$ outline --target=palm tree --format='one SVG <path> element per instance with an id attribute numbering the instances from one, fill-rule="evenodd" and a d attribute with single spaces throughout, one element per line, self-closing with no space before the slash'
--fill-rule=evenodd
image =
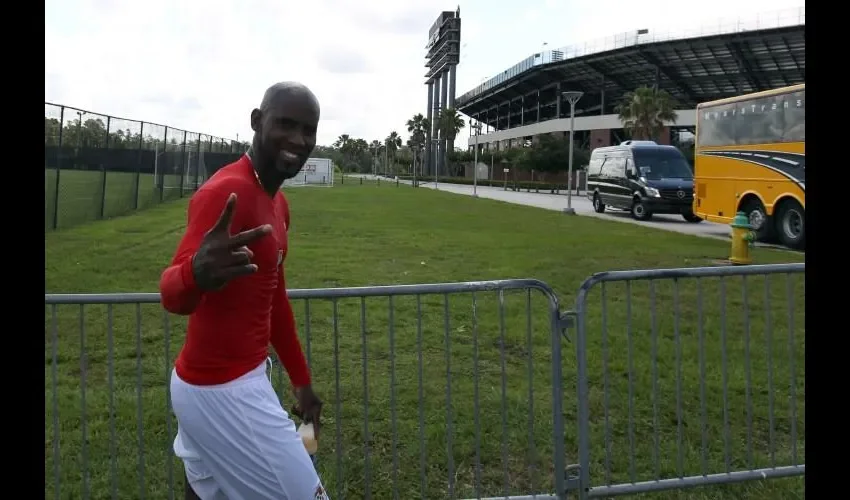
<path id="1" fill-rule="evenodd" d="M 392 131 L 389 136 L 385 140 L 385 145 L 387 149 L 387 155 L 392 157 L 394 163 L 396 151 L 400 148 L 402 144 L 402 140 L 396 131 Z M 385 174 L 387 173 L 386 168 L 387 167 L 385 164 Z"/>
<path id="2" fill-rule="evenodd" d="M 664 90 L 653 87 L 641 86 L 633 92 L 626 93 L 622 101 L 616 108 L 619 118 L 627 132 L 634 138 L 641 140 L 651 140 L 657 138 L 667 123 L 675 123 L 678 117 L 674 110 L 675 103 L 671 95 Z"/>
<path id="3" fill-rule="evenodd" d="M 421 153 L 424 148 L 426 139 L 426 132 L 430 126 L 430 121 L 419 112 L 407 121 L 407 131 L 411 134 L 408 143 L 413 153 L 414 170 L 415 168 L 417 157 L 421 166 Z"/>
<path id="4" fill-rule="evenodd" d="M 333 143 L 333 147 L 338 149 L 342 155 L 344 164 L 342 166 L 343 170 L 348 162 L 351 151 L 350 150 L 351 139 L 349 134 L 343 134 L 338 137 L 338 139 Z"/>
<path id="5" fill-rule="evenodd" d="M 438 113 L 437 120 L 437 129 L 439 130 L 440 138 L 447 140 L 444 150 L 443 161 L 446 171 L 448 171 L 448 152 L 454 150 L 454 142 L 457 135 L 465 126 L 465 121 L 455 109 L 451 108 L 445 108 Z"/>
<path id="6" fill-rule="evenodd" d="M 377 140 L 372 140 L 369 144 L 368 148 L 372 156 L 373 160 L 373 174 L 377 174 L 377 156 L 382 147 L 381 141 Z"/>
<path id="7" fill-rule="evenodd" d="M 369 145 L 365 140 L 361 138 L 357 138 L 351 142 L 351 150 L 354 155 L 361 155 L 369 150 Z"/>
<path id="8" fill-rule="evenodd" d="M 348 151 L 351 158 L 352 167 L 362 171 L 362 158 L 364 154 L 368 153 L 369 147 L 368 143 L 364 140 L 360 138 L 350 139 L 347 145 Z"/>

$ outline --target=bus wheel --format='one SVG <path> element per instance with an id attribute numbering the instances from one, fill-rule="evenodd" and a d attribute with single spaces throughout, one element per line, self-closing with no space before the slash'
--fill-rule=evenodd
<path id="1" fill-rule="evenodd" d="M 780 241 L 784 246 L 795 249 L 804 249 L 805 245 L 805 211 L 797 201 L 792 199 L 789 199 L 781 203 L 776 218 L 776 228 Z"/>
<path id="2" fill-rule="evenodd" d="M 773 237 L 773 228 L 770 220 L 766 213 L 765 207 L 758 198 L 752 197 L 745 201 L 740 209 L 747 215 L 748 221 L 753 230 L 756 234 L 757 241 L 762 242 L 769 242 Z"/>

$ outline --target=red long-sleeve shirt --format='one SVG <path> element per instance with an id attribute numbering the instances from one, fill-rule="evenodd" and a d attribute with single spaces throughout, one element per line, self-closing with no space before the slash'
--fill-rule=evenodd
<path id="1" fill-rule="evenodd" d="M 272 198 L 264 191 L 256 176 L 250 158 L 246 155 L 237 161 L 220 169 L 194 194 L 189 203 L 187 228 L 170 265 L 162 274 L 160 283 L 161 303 L 168 312 L 189 316 L 186 339 L 175 363 L 176 372 L 181 379 L 193 385 L 217 385 L 233 380 L 255 368 L 267 357 L 269 342 L 284 365 L 294 386 L 298 387 L 310 384 L 310 375 L 297 334 L 293 311 L 286 293 L 283 263 L 288 247 L 289 207 L 281 191 Z M 272 225 L 272 233 L 255 241 L 249 247 L 254 254 L 252 262 L 259 267 L 255 273 L 232 280 L 221 290 L 203 292 L 196 286 L 192 269 L 192 258 L 207 231 L 215 225 L 231 193 L 236 193 L 237 199 L 231 226 L 231 234 L 266 224 Z"/>

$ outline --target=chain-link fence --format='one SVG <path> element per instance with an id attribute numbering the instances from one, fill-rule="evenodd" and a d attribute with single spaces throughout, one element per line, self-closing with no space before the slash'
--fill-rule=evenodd
<path id="1" fill-rule="evenodd" d="M 125 214 L 189 195 L 220 167 L 237 159 L 247 148 L 247 144 L 161 125 L 109 116 L 45 102 L 45 230 L 64 228 L 87 222 Z"/>

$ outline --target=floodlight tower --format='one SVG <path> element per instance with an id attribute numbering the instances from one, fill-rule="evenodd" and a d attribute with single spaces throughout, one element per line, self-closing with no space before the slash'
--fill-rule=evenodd
<path id="1" fill-rule="evenodd" d="M 460 11 L 459 6 L 456 11 L 443 11 L 432 25 L 429 31 L 425 66 L 428 70 L 425 76 L 428 89 L 427 117 L 430 125 L 426 131 L 426 147 L 423 168 L 423 175 L 438 175 L 440 171 L 445 169 L 443 162 L 447 148 L 454 148 L 439 132 L 438 119 L 441 110 L 455 107 L 456 81 L 456 67 L 459 61 L 460 39 Z"/>

